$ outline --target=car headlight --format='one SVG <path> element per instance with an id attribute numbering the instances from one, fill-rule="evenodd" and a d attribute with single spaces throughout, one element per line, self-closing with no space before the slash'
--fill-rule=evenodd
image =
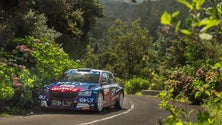
<path id="1" fill-rule="evenodd" d="M 43 95 L 39 95 L 39 99 L 41 100 L 45 100 L 46 98 L 47 97 Z"/>
<path id="2" fill-rule="evenodd" d="M 86 90 L 84 91 L 80 91 L 78 95 L 81 96 L 91 96 L 92 92 L 91 90 Z"/>
<path id="3" fill-rule="evenodd" d="M 43 91 L 44 93 L 48 93 L 50 91 L 48 89 L 44 89 Z"/>
<path id="4" fill-rule="evenodd" d="M 43 87 L 42 89 L 41 87 L 40 93 L 48 94 L 47 93 L 49 92 L 49 88 L 45 87 Z"/>

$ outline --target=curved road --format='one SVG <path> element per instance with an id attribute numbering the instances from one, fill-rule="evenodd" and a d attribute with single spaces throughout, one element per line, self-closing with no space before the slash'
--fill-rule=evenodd
<path id="1" fill-rule="evenodd" d="M 161 119 L 166 117 L 168 113 L 164 110 L 159 109 L 159 104 L 160 100 L 158 98 L 150 96 L 144 96 L 126 95 L 126 97 L 124 101 L 124 107 L 122 110 L 118 110 L 110 108 L 111 109 L 106 109 L 101 113 L 88 112 L 62 111 L 60 110 L 44 112 L 35 112 L 35 114 L 30 116 L 12 116 L 0 118 L 0 125 L 158 125 L 158 123 Z"/>

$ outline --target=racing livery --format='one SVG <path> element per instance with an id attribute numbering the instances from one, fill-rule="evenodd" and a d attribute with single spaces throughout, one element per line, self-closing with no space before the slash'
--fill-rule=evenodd
<path id="1" fill-rule="evenodd" d="M 116 83 L 114 76 L 111 72 L 103 70 L 91 69 L 86 68 L 82 68 L 78 69 L 70 69 L 65 72 L 60 79 L 53 83 L 49 85 L 46 85 L 40 89 L 39 101 L 41 108 L 47 109 L 50 108 L 78 110 L 93 110 L 99 112 L 101 112 L 105 107 L 109 107 L 113 106 L 116 108 L 121 109 L 123 105 L 124 93 L 123 88 Z"/>

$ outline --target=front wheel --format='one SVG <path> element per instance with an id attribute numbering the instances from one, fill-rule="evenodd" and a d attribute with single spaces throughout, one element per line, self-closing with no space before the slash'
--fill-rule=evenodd
<path id="1" fill-rule="evenodd" d="M 117 109 L 122 109 L 123 107 L 124 96 L 122 92 L 121 92 L 119 96 L 119 100 L 115 103 L 114 107 Z"/>
<path id="2" fill-rule="evenodd" d="M 103 109 L 103 101 L 104 103 L 103 94 L 101 93 L 99 93 L 97 99 L 97 101 L 95 107 L 96 112 L 101 112 Z"/>

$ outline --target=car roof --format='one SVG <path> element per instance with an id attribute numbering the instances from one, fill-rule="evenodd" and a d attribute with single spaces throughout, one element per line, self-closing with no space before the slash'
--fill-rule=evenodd
<path id="1" fill-rule="evenodd" d="M 112 73 L 109 71 L 104 70 L 89 68 L 79 68 L 75 69 L 70 69 L 65 72 L 65 73 L 69 73 L 80 72 L 98 72 L 102 73 L 103 72 L 107 72 Z"/>

